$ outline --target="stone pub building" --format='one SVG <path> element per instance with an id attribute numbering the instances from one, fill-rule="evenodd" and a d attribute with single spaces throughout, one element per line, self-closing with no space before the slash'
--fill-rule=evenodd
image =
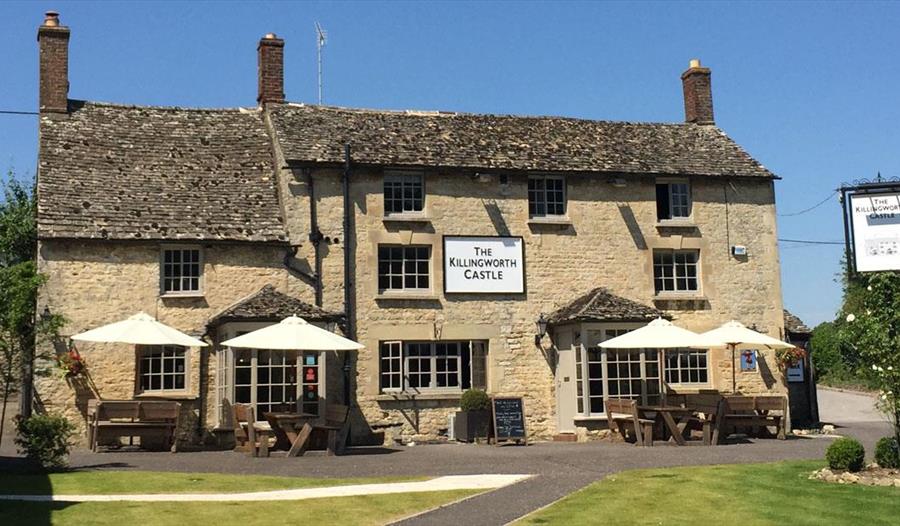
<path id="1" fill-rule="evenodd" d="M 226 444 L 231 428 L 229 403 L 250 403 L 261 413 L 275 405 L 302 400 L 304 410 L 319 411 L 324 401 L 350 399 L 353 443 L 440 439 L 466 388 L 484 388 L 491 394 L 524 397 L 528 434 L 538 440 L 604 428 L 603 401 L 609 396 L 655 401 L 672 392 L 731 391 L 732 373 L 742 393 L 785 392 L 785 384 L 769 350 L 760 352 L 757 369 L 743 372 L 725 350 L 603 351 L 596 344 L 662 316 L 694 331 L 705 331 L 733 318 L 778 338 L 784 327 L 775 213 L 774 176 L 715 125 L 710 70 L 693 60 L 681 76 L 686 119 L 680 123 L 631 123 L 562 118 L 343 108 L 287 102 L 283 82 L 285 42 L 271 33 L 258 41 L 258 104 L 234 109 L 158 107 L 69 99 L 69 29 L 51 12 L 37 31 L 40 54 L 40 134 L 37 190 L 40 270 L 48 277 L 37 308 L 66 316 L 66 336 L 145 312 L 180 330 L 211 342 L 208 348 L 140 347 L 106 344 L 79 345 L 92 381 L 67 381 L 55 375 L 37 380 L 36 395 L 48 410 L 63 412 L 83 428 L 89 399 L 158 398 L 182 401 L 180 442 Z M 362 352 L 337 355 L 226 348 L 217 343 L 277 321 L 293 313 L 365 344 Z M 549 325 L 545 335 L 537 335 L 536 322 L 543 314 Z"/>

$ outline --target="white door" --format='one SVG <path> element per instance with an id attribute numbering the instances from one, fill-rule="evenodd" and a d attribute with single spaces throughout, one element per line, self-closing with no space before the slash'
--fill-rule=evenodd
<path id="1" fill-rule="evenodd" d="M 566 330 L 556 335 L 555 341 L 558 352 L 555 376 L 556 382 L 557 428 L 558 433 L 575 433 L 576 399 L 577 395 L 576 388 L 575 351 L 572 340 L 572 331 Z"/>

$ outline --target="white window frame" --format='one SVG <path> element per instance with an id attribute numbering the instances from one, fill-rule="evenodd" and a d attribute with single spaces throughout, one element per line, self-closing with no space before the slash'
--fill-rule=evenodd
<path id="1" fill-rule="evenodd" d="M 473 387 L 475 383 L 476 363 L 476 346 L 483 346 L 481 352 L 484 356 L 483 372 L 486 385 L 487 383 L 488 340 L 452 340 L 420 341 L 416 340 L 404 341 L 379 341 L 379 392 L 384 393 L 459 393 Z M 428 374 L 430 378 L 428 387 L 411 387 L 409 381 L 410 361 L 428 362 L 429 366 Z M 439 359 L 447 359 L 456 362 L 456 386 L 437 386 L 437 378 L 439 374 L 453 374 L 445 372 L 438 372 L 437 364 Z M 438 357 L 437 350 L 438 345 L 456 345 L 458 350 L 455 357 L 444 358 Z M 429 352 L 428 356 L 410 356 L 409 347 L 413 345 L 428 347 Z M 463 386 L 463 355 L 468 351 L 469 386 Z M 383 377 L 388 374 L 392 379 L 388 388 L 383 385 Z M 389 360 L 391 368 L 388 372 L 383 367 L 385 360 Z M 391 355 L 386 359 L 382 351 L 387 347 Z M 395 377 L 399 374 L 400 386 L 396 386 Z M 393 368 L 399 363 L 402 368 L 399 372 Z M 399 357 L 396 355 L 398 348 L 400 353 Z"/>
<path id="2" fill-rule="evenodd" d="M 663 359 L 663 374 L 666 384 L 673 387 L 706 387 L 711 385 L 710 354 L 709 350 L 695 349 L 665 349 Z M 687 373 L 689 377 L 692 370 L 698 371 L 698 377 L 701 371 L 706 374 L 706 381 L 682 381 L 682 374 Z M 705 363 L 704 367 L 696 367 L 691 365 L 691 355 L 703 355 Z M 675 356 L 679 356 L 678 365 L 675 367 L 669 367 L 669 360 Z M 681 360 L 681 355 L 687 355 L 688 362 L 687 366 L 682 367 Z M 670 371 L 677 375 L 678 381 L 669 381 L 669 375 Z"/>
<path id="3" fill-rule="evenodd" d="M 675 249 L 655 248 L 651 250 L 652 266 L 653 271 L 652 275 L 654 291 L 656 296 L 675 295 L 679 295 L 692 296 L 700 294 L 702 290 L 701 261 L 700 249 Z M 676 261 L 676 257 L 681 254 L 691 254 L 695 255 L 695 262 L 688 264 L 684 264 L 685 270 L 687 265 L 694 265 L 694 277 L 679 274 L 680 264 Z M 671 271 L 673 276 L 669 277 L 665 276 L 661 278 L 657 278 L 657 268 L 669 265 L 657 264 L 657 254 L 665 254 L 671 254 L 672 258 Z M 671 280 L 675 288 L 674 290 L 657 289 L 656 279 Z M 678 283 L 679 279 L 691 280 L 692 279 L 696 281 L 696 288 L 678 289 Z"/>
<path id="4" fill-rule="evenodd" d="M 190 349 L 182 346 L 166 345 L 136 345 L 135 393 L 139 395 L 152 395 L 156 396 L 175 395 L 183 395 L 190 392 Z M 164 372 L 163 365 L 167 359 L 174 360 L 163 355 L 159 359 L 159 370 L 153 369 L 149 373 L 143 369 L 146 355 L 158 352 L 165 353 L 180 353 L 183 364 L 183 372 L 174 371 L 170 373 Z M 166 375 L 173 376 L 174 385 L 174 377 L 180 375 L 184 377 L 183 386 L 179 388 L 173 387 L 168 389 L 164 388 L 164 379 Z M 143 379 L 147 375 L 160 376 L 160 389 L 142 387 Z"/>
<path id="5" fill-rule="evenodd" d="M 204 278 L 205 274 L 204 269 L 205 263 L 204 252 L 201 246 L 197 245 L 163 245 L 160 249 L 159 286 L 160 295 L 164 297 L 191 296 L 203 296 L 205 287 Z M 197 251 L 198 255 L 198 264 L 197 289 L 173 291 L 166 291 L 166 284 L 168 279 L 175 279 L 166 276 L 166 266 L 174 264 L 165 262 L 166 253 L 177 251 L 182 252 L 182 257 L 185 251 Z M 183 280 L 184 276 L 179 277 Z"/>
<path id="6" fill-rule="evenodd" d="M 432 246 L 419 244 L 412 245 L 380 244 L 376 247 L 377 270 L 376 277 L 378 294 L 428 293 L 433 290 L 434 282 L 433 261 L 434 251 Z M 389 271 L 387 275 L 390 282 L 392 277 L 399 276 L 403 286 L 399 288 L 394 288 L 390 287 L 384 288 L 381 287 L 381 279 L 383 275 L 381 271 L 381 266 L 382 262 L 381 253 L 381 249 L 399 249 L 403 252 L 400 261 L 401 269 L 399 274 Z M 417 269 L 415 273 L 407 274 L 406 269 L 407 262 L 406 251 L 411 250 L 425 249 L 427 252 L 427 260 L 415 259 L 417 267 L 420 262 L 425 261 L 427 265 L 427 270 L 428 286 L 423 288 L 418 287 L 418 278 L 423 275 Z M 408 276 L 415 276 L 416 282 L 416 287 L 406 287 L 406 280 Z M 389 259 L 388 264 L 394 263 L 395 260 Z"/>
<path id="7" fill-rule="evenodd" d="M 680 222 L 691 221 L 693 213 L 692 185 L 688 178 L 661 178 L 656 180 L 657 185 L 662 184 L 666 185 L 667 189 L 668 209 L 668 218 L 657 218 L 662 222 Z M 676 196 L 683 197 L 685 202 L 676 204 Z M 676 187 L 683 187 L 684 192 L 676 192 Z M 685 215 L 680 211 L 686 207 L 687 214 Z"/>
<path id="8" fill-rule="evenodd" d="M 567 193 L 567 181 L 565 175 L 547 174 L 528 175 L 527 201 L 529 218 L 558 218 L 567 217 L 568 212 Z M 562 213 L 548 213 L 548 198 L 547 181 L 551 180 L 556 181 L 560 181 L 562 186 Z M 542 204 L 544 208 L 544 213 L 531 212 L 532 198 L 532 194 L 538 194 L 539 200 L 535 200 L 535 205 Z M 543 180 L 543 188 L 538 191 L 533 191 L 530 187 L 532 181 Z M 555 200 L 552 203 L 557 204 Z"/>
<path id="9" fill-rule="evenodd" d="M 400 170 L 385 170 L 383 177 L 383 193 L 382 191 L 384 217 L 409 216 L 425 216 L 425 209 L 426 193 L 424 171 Z M 388 201 L 384 196 L 386 190 L 389 183 L 394 184 L 399 184 L 401 193 L 401 197 L 391 199 L 391 201 L 399 201 L 401 210 L 397 211 L 389 210 Z M 422 196 L 417 201 L 415 197 L 408 198 L 404 194 L 408 185 L 414 192 L 417 186 Z M 411 201 L 411 208 L 407 209 L 407 199 Z M 415 210 L 417 203 L 420 209 Z"/>
<path id="10" fill-rule="evenodd" d="M 584 418 L 605 418 L 605 403 L 610 397 L 609 387 L 610 383 L 609 371 L 610 359 L 610 351 L 617 352 L 621 350 L 600 348 L 598 344 L 619 335 L 636 329 L 644 324 L 612 324 L 595 328 L 588 328 L 582 331 L 585 338 L 585 344 L 581 344 L 576 347 L 576 396 L 576 414 Z M 642 406 L 655 401 L 650 400 L 649 396 L 657 396 L 661 401 L 663 388 L 662 382 L 663 376 L 660 360 L 660 351 L 656 349 L 629 349 L 624 351 L 633 351 L 639 353 L 641 392 L 638 402 Z M 658 377 L 647 377 L 647 365 L 655 362 L 647 356 L 655 352 Z M 602 386 L 602 395 L 595 395 L 590 392 L 590 381 L 600 381 Z M 601 375 L 599 379 L 590 377 L 590 363 L 595 364 L 599 363 L 601 367 Z M 602 398 L 603 402 L 599 412 L 592 412 L 590 405 L 591 398 Z M 656 395 L 648 393 L 647 386 L 649 380 L 655 380 L 659 386 L 659 391 Z M 599 352 L 600 358 L 599 362 L 588 360 L 590 351 Z M 591 333 L 599 334 L 600 338 L 591 338 Z M 622 397 L 617 393 L 616 398 Z"/>

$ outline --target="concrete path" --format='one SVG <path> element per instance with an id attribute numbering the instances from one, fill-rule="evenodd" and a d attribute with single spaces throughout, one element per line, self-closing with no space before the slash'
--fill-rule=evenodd
<path id="1" fill-rule="evenodd" d="M 439 477 L 424 481 L 351 485 L 241 493 L 152 494 L 52 495 L 0 495 L 0 500 L 44 502 L 198 502 L 226 501 L 279 501 L 371 495 L 461 490 L 490 490 L 516 483 L 531 477 L 528 475 L 460 475 Z"/>
<path id="2" fill-rule="evenodd" d="M 875 395 L 844 391 L 826 388 L 818 388 L 817 393 L 820 410 L 820 419 L 827 423 L 838 422 L 844 424 L 856 422 L 875 422 L 884 421 L 884 417 L 875 407 Z"/>

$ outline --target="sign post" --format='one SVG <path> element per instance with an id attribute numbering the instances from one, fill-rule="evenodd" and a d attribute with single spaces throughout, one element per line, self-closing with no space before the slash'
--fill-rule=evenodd
<path id="1" fill-rule="evenodd" d="M 900 179 L 886 180 L 879 175 L 875 181 L 860 180 L 851 186 L 845 185 L 840 188 L 844 227 L 848 276 L 859 272 L 900 271 Z"/>

